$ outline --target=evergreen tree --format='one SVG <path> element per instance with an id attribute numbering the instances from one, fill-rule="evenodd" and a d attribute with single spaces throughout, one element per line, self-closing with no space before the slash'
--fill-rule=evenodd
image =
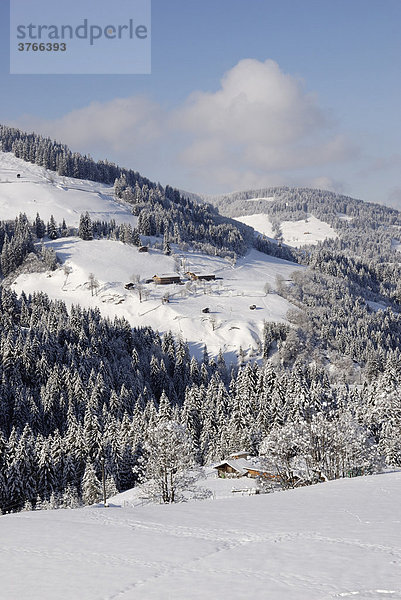
<path id="1" fill-rule="evenodd" d="M 46 227 L 44 222 L 40 217 L 39 213 L 37 213 L 36 216 L 34 224 L 36 237 L 39 239 L 43 239 L 45 235 L 46 231 Z"/>
<path id="2" fill-rule="evenodd" d="M 58 238 L 59 236 L 59 232 L 53 215 L 51 215 L 49 221 L 47 225 L 47 235 L 49 239 L 54 240 Z"/>
<path id="3" fill-rule="evenodd" d="M 168 233 L 167 230 L 164 234 L 163 245 L 163 253 L 168 256 L 172 255 L 171 254 L 171 249 L 169 241 Z"/>
<path id="4" fill-rule="evenodd" d="M 82 480 L 82 497 L 84 504 L 90 505 L 100 501 L 102 497 L 102 488 L 101 483 L 98 478 L 93 464 L 92 462 L 88 462 L 86 466 L 84 474 Z"/>
<path id="5" fill-rule="evenodd" d="M 78 236 L 83 240 L 88 241 L 93 239 L 93 228 L 91 219 L 88 212 L 84 213 L 86 214 L 81 214 L 79 224 L 78 232 Z"/>

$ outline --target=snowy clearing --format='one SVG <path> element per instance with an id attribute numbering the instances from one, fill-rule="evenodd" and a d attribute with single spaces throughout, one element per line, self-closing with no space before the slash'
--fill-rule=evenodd
<path id="1" fill-rule="evenodd" d="M 200 358 L 205 342 L 210 353 L 216 355 L 221 347 L 228 362 L 236 362 L 239 346 L 258 357 L 264 321 L 286 322 L 286 313 L 293 305 L 275 293 L 265 294 L 264 287 L 267 282 L 275 290 L 277 274 L 289 280 L 292 272 L 303 267 L 252 250 L 244 257 L 238 260 L 234 267 L 222 258 L 193 253 L 179 252 L 174 256 L 164 256 L 161 251 L 152 249 L 147 253 L 139 253 L 137 248 L 119 242 L 107 240 L 84 241 L 78 238 L 62 238 L 45 244 L 54 248 L 63 265 L 55 272 L 24 274 L 17 278 L 12 287 L 18 294 L 44 291 L 53 299 L 62 299 L 69 306 L 78 303 L 85 307 L 98 306 L 103 315 L 125 317 L 132 326 L 151 326 L 161 332 L 172 331 L 187 340 L 194 355 Z M 150 294 L 148 299 L 140 302 L 136 292 L 123 288 L 134 274 L 139 275 L 142 282 L 156 274 L 175 272 L 175 257 L 180 256 L 182 272 L 213 273 L 218 279 L 211 282 L 191 282 L 187 279 L 184 285 L 159 285 L 143 283 L 143 289 Z M 89 273 L 93 273 L 99 283 L 98 293 L 92 296 L 89 286 Z M 67 279 L 64 271 L 65 264 L 73 270 Z M 162 299 L 168 293 L 170 302 L 163 304 Z M 201 311 L 206 307 L 210 309 L 207 315 Z M 250 305 L 256 305 L 256 310 L 250 310 Z"/>
<path id="2" fill-rule="evenodd" d="M 325 239 L 339 237 L 335 231 L 331 226 L 311 215 L 305 220 L 297 221 L 286 221 L 282 222 L 280 228 L 283 235 L 283 242 L 291 246 L 299 247 L 305 244 L 316 244 L 320 241 L 324 241 Z"/>
<path id="3" fill-rule="evenodd" d="M 52 213 L 57 223 L 61 223 L 64 218 L 68 226 L 78 226 L 80 214 L 88 211 L 92 219 L 108 221 L 115 219 L 118 224 L 125 222 L 135 225 L 137 220 L 131 213 L 130 209 L 123 204 L 115 201 L 112 187 L 105 184 L 59 176 L 55 173 L 17 158 L 11 153 L 0 152 L 0 220 L 12 219 L 21 212 L 26 214 L 30 220 L 34 219 L 38 212 L 43 220 L 47 223 Z M 19 173 L 21 178 L 16 178 Z"/>
<path id="4" fill-rule="evenodd" d="M 346 221 L 352 221 L 354 217 L 347 215 L 344 213 L 337 212 L 336 216 L 341 220 Z"/>
<path id="5" fill-rule="evenodd" d="M 238 217 L 235 217 L 235 220 L 239 221 L 255 229 L 255 231 L 271 239 L 274 239 L 275 234 L 273 230 L 271 222 L 269 216 L 266 214 L 255 214 L 253 215 L 246 215 Z"/>
<path id="6" fill-rule="evenodd" d="M 267 201 L 271 202 L 275 200 L 275 197 L 273 196 L 269 196 L 267 197 L 256 197 L 247 199 L 246 201 L 251 202 L 263 201 Z"/>
<path id="7" fill-rule="evenodd" d="M 330 225 L 309 214 L 308 218 L 298 221 L 282 221 L 280 227 L 283 242 L 288 245 L 294 247 L 299 247 L 306 244 L 315 244 L 326 239 L 339 237 L 337 233 Z M 256 214 L 236 217 L 234 219 L 254 228 L 256 232 L 273 239 L 275 235 L 272 226 L 269 216 L 266 214 Z"/>
<path id="8" fill-rule="evenodd" d="M 392 250 L 396 251 L 401 252 L 401 242 L 397 239 L 393 238 L 391 244 Z"/>
<path id="9" fill-rule="evenodd" d="M 27 512 L 0 517 L 1 529 L 0 563 L 2 598 L 24 600 L 158 600 L 251 599 L 292 600 L 324 600 L 353 597 L 363 600 L 386 598 L 401 598 L 401 516 L 400 512 L 401 472 L 336 481 L 301 489 L 261 496 L 239 497 L 174 505 L 156 505 L 133 508 L 95 507 L 73 510 Z"/>

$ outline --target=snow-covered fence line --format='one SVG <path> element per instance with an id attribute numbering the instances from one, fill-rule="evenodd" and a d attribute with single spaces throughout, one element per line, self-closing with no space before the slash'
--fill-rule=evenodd
<path id="1" fill-rule="evenodd" d="M 231 492 L 234 494 L 235 493 L 239 493 L 242 495 L 255 495 L 259 494 L 259 490 L 256 488 L 232 488 Z"/>

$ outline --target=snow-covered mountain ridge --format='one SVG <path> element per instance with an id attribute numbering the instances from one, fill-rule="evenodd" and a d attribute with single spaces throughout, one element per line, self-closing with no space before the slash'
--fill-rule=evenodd
<path id="1" fill-rule="evenodd" d="M 233 264 L 219 257 L 183 251 L 173 244 L 173 256 L 165 256 L 160 248 L 151 247 L 147 253 L 139 253 L 137 247 L 112 240 L 83 241 L 75 236 L 44 241 L 45 247 L 54 249 L 60 261 L 58 269 L 51 273 L 29 273 L 21 275 L 12 281 L 12 287 L 18 294 L 44 291 L 53 299 L 61 299 L 67 303 L 99 308 L 103 315 L 125 317 L 132 326 L 151 326 L 162 333 L 170 330 L 188 341 L 194 354 L 199 357 L 205 344 L 214 356 L 222 349 L 229 362 L 236 362 L 239 348 L 249 355 L 260 356 L 264 321 L 285 322 L 287 310 L 293 306 L 277 294 L 265 292 L 266 283 L 274 291 L 277 275 L 289 280 L 292 272 L 303 267 L 253 250 Z M 99 183 L 65 177 L 17 158 L 10 153 L 0 153 L 0 219 L 13 219 L 19 212 L 25 212 L 32 221 L 38 212 L 43 220 L 48 220 L 52 214 L 58 223 L 65 219 L 67 225 L 78 226 L 80 214 L 87 211 L 93 220 L 125 222 L 135 226 L 138 221 L 124 202 L 115 200 L 112 187 Z M 186 285 L 157 286 L 153 284 L 144 284 L 144 291 L 150 295 L 141 301 L 136 293 L 125 288 L 135 274 L 143 282 L 158 274 L 174 272 L 178 265 L 182 277 L 186 271 L 214 274 L 218 279 L 213 282 L 192 282 L 183 276 Z M 96 295 L 89 288 L 89 276 L 92 272 L 99 284 Z M 160 246 L 161 240 L 150 236 L 144 242 Z M 170 302 L 162 302 L 167 292 Z M 72 272 L 66 277 L 66 266 Z M 250 305 L 255 305 L 257 310 L 250 310 Z M 207 314 L 201 312 L 205 308 L 210 309 Z"/>
<path id="2" fill-rule="evenodd" d="M 258 190 L 252 190 L 204 198 L 219 209 L 220 213 L 237 219 L 252 226 L 258 231 L 264 228 L 268 237 L 273 232 L 275 238 L 296 247 L 306 244 L 315 244 L 320 241 L 324 246 L 332 251 L 342 250 L 358 254 L 363 259 L 369 252 L 368 244 L 380 242 L 380 248 L 383 255 L 388 256 L 400 241 L 401 213 L 396 209 L 381 204 L 371 203 L 326 190 L 303 188 L 275 187 Z"/>

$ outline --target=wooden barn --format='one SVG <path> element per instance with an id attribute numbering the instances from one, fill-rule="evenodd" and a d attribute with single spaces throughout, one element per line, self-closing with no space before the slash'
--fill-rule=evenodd
<path id="1" fill-rule="evenodd" d="M 186 276 L 195 281 L 199 280 L 200 281 L 212 281 L 216 278 L 214 274 L 198 274 L 189 271 L 185 273 Z"/>
<path id="2" fill-rule="evenodd" d="M 153 278 L 153 282 L 158 285 L 163 285 L 181 283 L 181 279 L 179 275 L 175 274 L 164 274 L 160 275 L 154 275 Z"/>
<path id="3" fill-rule="evenodd" d="M 223 478 L 228 477 L 234 478 L 247 477 L 253 478 L 262 477 L 268 479 L 275 479 L 275 474 L 267 472 L 265 467 L 259 463 L 258 459 L 254 458 L 248 456 L 248 453 L 242 452 L 240 453 L 235 453 L 230 456 L 239 456 L 239 458 L 233 458 L 231 457 L 219 463 L 214 465 L 214 467 L 217 471 L 219 477 Z"/>
<path id="4" fill-rule="evenodd" d="M 197 277 L 198 280 L 210 281 L 214 281 L 216 278 L 214 274 L 199 274 Z"/>

